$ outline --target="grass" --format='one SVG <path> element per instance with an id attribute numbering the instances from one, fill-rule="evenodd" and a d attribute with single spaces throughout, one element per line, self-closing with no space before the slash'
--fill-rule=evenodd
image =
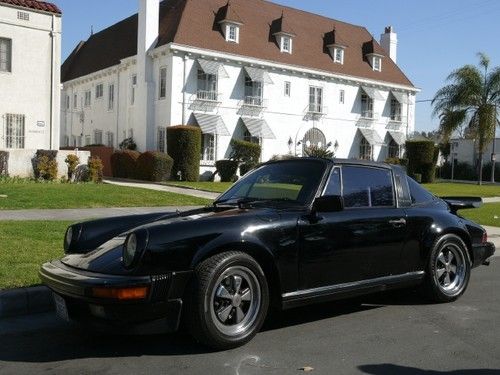
<path id="1" fill-rule="evenodd" d="M 184 187 L 211 192 L 222 193 L 229 189 L 234 183 L 228 182 L 195 182 L 173 181 L 167 183 L 167 185 L 180 187 Z"/>
<path id="2" fill-rule="evenodd" d="M 66 229 L 70 222 L 44 221 L 28 222 L 0 222 L 0 290 L 10 288 L 30 286 L 40 284 L 38 273 L 41 264 L 47 261 L 58 258 L 63 255 L 63 240 Z"/>
<path id="3" fill-rule="evenodd" d="M 436 183 L 434 184 L 428 184 L 422 185 L 427 189 L 437 196 L 458 196 L 485 197 L 500 197 L 500 185 L 483 185 L 479 186 L 474 184 L 446 183 Z"/>
<path id="4" fill-rule="evenodd" d="M 128 187 L 104 184 L 69 184 L 47 183 L 7 183 L 0 182 L 0 210 L 39 209 L 95 208 L 104 207 L 148 207 L 171 206 L 201 206 L 209 204 L 210 200 L 178 194 Z M 3 194 L 8 197 L 1 197 Z"/>
<path id="5" fill-rule="evenodd" d="M 500 227 L 500 203 L 491 203 L 489 204 L 484 204 L 481 208 L 477 209 L 463 210 L 458 213 L 463 216 L 469 219 L 482 225 Z"/>

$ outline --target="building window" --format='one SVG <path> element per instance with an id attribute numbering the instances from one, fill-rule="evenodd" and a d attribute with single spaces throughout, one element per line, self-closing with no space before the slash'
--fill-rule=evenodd
<path id="1" fill-rule="evenodd" d="M 402 121 L 402 115 L 401 110 L 402 112 L 401 103 L 394 98 L 392 98 L 391 101 L 391 113 L 390 117 L 391 121 L 400 122 Z"/>
<path id="2" fill-rule="evenodd" d="M 400 148 L 398 144 L 392 139 L 389 143 L 388 148 L 388 157 L 391 158 L 399 158 L 400 156 Z"/>
<path id="3" fill-rule="evenodd" d="M 166 152 L 166 128 L 164 127 L 160 127 L 158 128 L 157 137 L 157 151 L 164 153 Z"/>
<path id="4" fill-rule="evenodd" d="M 339 103 L 341 104 L 345 104 L 345 90 L 340 90 L 339 99 Z"/>
<path id="5" fill-rule="evenodd" d="M 110 147 L 114 147 L 114 133 L 112 132 L 107 132 L 107 146 Z"/>
<path id="6" fill-rule="evenodd" d="M 260 138 L 252 136 L 248 129 L 245 129 L 243 136 L 243 139 L 244 141 L 256 144 L 260 144 L 261 142 Z"/>
<path id="7" fill-rule="evenodd" d="M 6 114 L 6 142 L 5 147 L 8 149 L 24 149 L 25 145 L 25 115 L 13 114 Z"/>
<path id="8" fill-rule="evenodd" d="M 109 86 L 108 101 L 108 110 L 111 111 L 114 109 L 115 92 L 114 88 L 114 84 L 110 84 Z"/>
<path id="9" fill-rule="evenodd" d="M 202 134 L 202 151 L 201 160 L 206 161 L 215 161 L 215 135 L 213 134 Z"/>
<path id="10" fill-rule="evenodd" d="M 64 140 L 63 143 L 65 147 L 69 147 L 70 145 L 70 140 L 69 136 L 65 135 L 67 136 L 64 136 Z"/>
<path id="11" fill-rule="evenodd" d="M 368 96 L 369 95 L 363 94 L 361 96 L 361 115 L 363 118 L 367 118 L 371 119 L 374 117 L 373 108 L 373 99 Z"/>
<path id="12" fill-rule="evenodd" d="M 334 62 L 336 63 L 343 64 L 344 62 L 344 49 L 339 47 L 336 47 L 334 50 Z"/>
<path id="13" fill-rule="evenodd" d="M 288 53 L 292 54 L 292 38 L 288 36 L 282 36 L 281 39 L 281 52 Z"/>
<path id="14" fill-rule="evenodd" d="M 310 86 L 309 99 L 309 112 L 320 113 L 324 112 L 323 111 L 323 96 L 322 98 L 323 92 L 323 88 L 319 87 Z"/>
<path id="15" fill-rule="evenodd" d="M 25 21 L 29 21 L 30 19 L 30 14 L 26 12 L 18 11 L 17 14 L 17 18 L 20 20 Z"/>
<path id="16" fill-rule="evenodd" d="M 197 98 L 202 100 L 217 101 L 218 97 L 217 88 L 217 75 L 204 73 L 202 70 L 198 70 L 198 76 L 197 83 L 198 87 L 197 94 Z"/>
<path id="17" fill-rule="evenodd" d="M 104 90 L 103 85 L 102 83 L 96 86 L 96 91 L 95 95 L 96 99 L 99 99 L 103 97 Z"/>
<path id="18" fill-rule="evenodd" d="M 65 106 L 66 110 L 69 110 L 70 108 L 70 96 L 68 95 L 66 95 L 65 100 Z"/>
<path id="19" fill-rule="evenodd" d="M 71 146 L 76 147 L 77 147 L 78 143 L 77 145 L 77 137 L 75 136 L 71 136 Z"/>
<path id="20" fill-rule="evenodd" d="M 263 106 L 263 82 L 254 81 L 246 75 L 245 80 L 245 104 L 249 105 L 258 106 Z"/>
<path id="21" fill-rule="evenodd" d="M 76 109 L 77 109 L 78 105 L 78 95 L 76 94 L 74 94 L 73 99 L 73 108 Z"/>
<path id="22" fill-rule="evenodd" d="M 137 75 L 132 75 L 131 82 L 131 96 L 130 101 L 131 105 L 133 105 L 135 104 L 135 100 L 137 83 Z"/>
<path id="23" fill-rule="evenodd" d="M 360 142 L 360 149 L 359 158 L 363 160 L 372 160 L 372 147 L 370 143 L 366 140 L 363 136 Z"/>
<path id="24" fill-rule="evenodd" d="M 232 42 L 238 43 L 239 41 L 239 28 L 235 25 L 227 25 L 227 30 L 226 28 L 227 36 L 227 41 Z"/>
<path id="25" fill-rule="evenodd" d="M 91 137 L 90 135 L 86 135 L 85 138 L 85 146 L 87 146 L 91 145 Z"/>
<path id="26" fill-rule="evenodd" d="M 382 63 L 381 57 L 377 56 L 373 56 L 373 64 L 372 62 L 373 70 L 376 71 L 381 71 L 381 67 Z"/>
<path id="27" fill-rule="evenodd" d="M 94 144 L 98 145 L 102 145 L 103 143 L 103 132 L 100 130 L 95 130 L 94 133 Z"/>
<path id="28" fill-rule="evenodd" d="M 90 107 L 91 105 L 91 91 L 89 90 L 90 91 L 86 91 L 85 94 L 84 106 L 86 107 Z"/>
<path id="29" fill-rule="evenodd" d="M 0 38 L 0 72 L 11 72 L 12 70 L 12 41 L 9 39 L 4 38 Z"/>
<path id="30" fill-rule="evenodd" d="M 160 67 L 159 82 L 159 99 L 165 99 L 166 97 L 166 83 L 167 73 L 167 69 L 166 67 L 162 67 L 161 69 Z"/>
<path id="31" fill-rule="evenodd" d="M 291 95 L 291 82 L 287 81 L 284 84 L 284 93 L 285 97 L 290 97 Z"/>
<path id="32" fill-rule="evenodd" d="M 323 148 L 327 146 L 325 134 L 320 130 L 316 128 L 311 128 L 306 132 L 302 141 L 303 153 L 305 155 L 310 147 L 314 147 Z"/>

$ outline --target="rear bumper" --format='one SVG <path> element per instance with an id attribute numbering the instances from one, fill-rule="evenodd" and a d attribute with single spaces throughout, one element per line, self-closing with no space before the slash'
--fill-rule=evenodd
<path id="1" fill-rule="evenodd" d="M 162 275 L 148 276 L 121 276 L 97 274 L 71 268 L 58 261 L 43 264 L 39 272 L 42 282 L 65 301 L 69 318 L 74 321 L 100 329 L 115 329 L 122 333 L 156 333 L 177 331 L 181 315 L 183 294 L 192 272 L 174 272 Z M 92 297 L 92 288 L 99 287 L 112 288 L 135 287 L 144 286 L 149 288 L 148 298 L 132 301 L 123 301 Z"/>
<path id="2" fill-rule="evenodd" d="M 478 245 L 473 245 L 472 249 L 473 251 L 473 268 L 485 264 L 489 264 L 489 258 L 493 256 L 495 252 L 495 246 L 492 242 L 491 244 L 490 242 Z"/>

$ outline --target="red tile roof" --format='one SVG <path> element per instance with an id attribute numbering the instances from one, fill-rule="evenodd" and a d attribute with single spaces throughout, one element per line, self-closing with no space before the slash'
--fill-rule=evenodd
<path id="1" fill-rule="evenodd" d="M 0 0 L 0 5 L 1 3 L 32 9 L 47 12 L 58 14 L 62 14 L 61 10 L 54 4 L 47 2 L 36 0 Z"/>
<path id="2" fill-rule="evenodd" d="M 412 83 L 364 27 L 357 26 L 314 14 L 261 0 L 231 0 L 230 5 L 242 21 L 239 43 L 227 43 L 217 22 L 220 10 L 227 5 L 227 0 L 164 0 L 160 5 L 160 28 L 157 46 L 173 43 L 296 66 L 333 73 L 414 87 Z M 137 22 L 137 14 L 94 35 L 69 59 L 63 64 L 62 83 L 117 64 L 122 59 L 136 54 Z M 285 25 L 279 21 L 280 26 L 295 33 L 293 54 L 281 53 L 273 35 L 275 24 L 284 15 Z M 344 64 L 334 64 L 324 43 L 332 33 L 333 27 L 337 36 L 346 46 Z M 384 55 L 383 68 L 381 72 L 374 71 L 366 58 L 368 49 Z"/>

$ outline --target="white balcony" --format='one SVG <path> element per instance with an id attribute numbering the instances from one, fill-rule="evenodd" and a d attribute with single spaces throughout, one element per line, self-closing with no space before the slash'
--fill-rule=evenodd
<path id="1" fill-rule="evenodd" d="M 371 121 L 375 121 L 379 118 L 379 114 L 374 112 L 373 110 L 363 110 L 361 113 L 360 119 L 363 120 Z"/>
<path id="2" fill-rule="evenodd" d="M 201 101 L 218 102 L 219 100 L 219 93 L 212 91 L 198 90 L 197 92 L 196 99 Z"/>
<path id="3" fill-rule="evenodd" d="M 261 97 L 259 96 L 246 96 L 241 105 L 243 106 L 247 106 L 263 108 L 266 107 L 267 101 Z"/>
<path id="4" fill-rule="evenodd" d="M 327 107 L 321 104 L 314 103 L 310 103 L 306 109 L 306 112 L 313 115 L 325 115 L 327 111 Z"/>

